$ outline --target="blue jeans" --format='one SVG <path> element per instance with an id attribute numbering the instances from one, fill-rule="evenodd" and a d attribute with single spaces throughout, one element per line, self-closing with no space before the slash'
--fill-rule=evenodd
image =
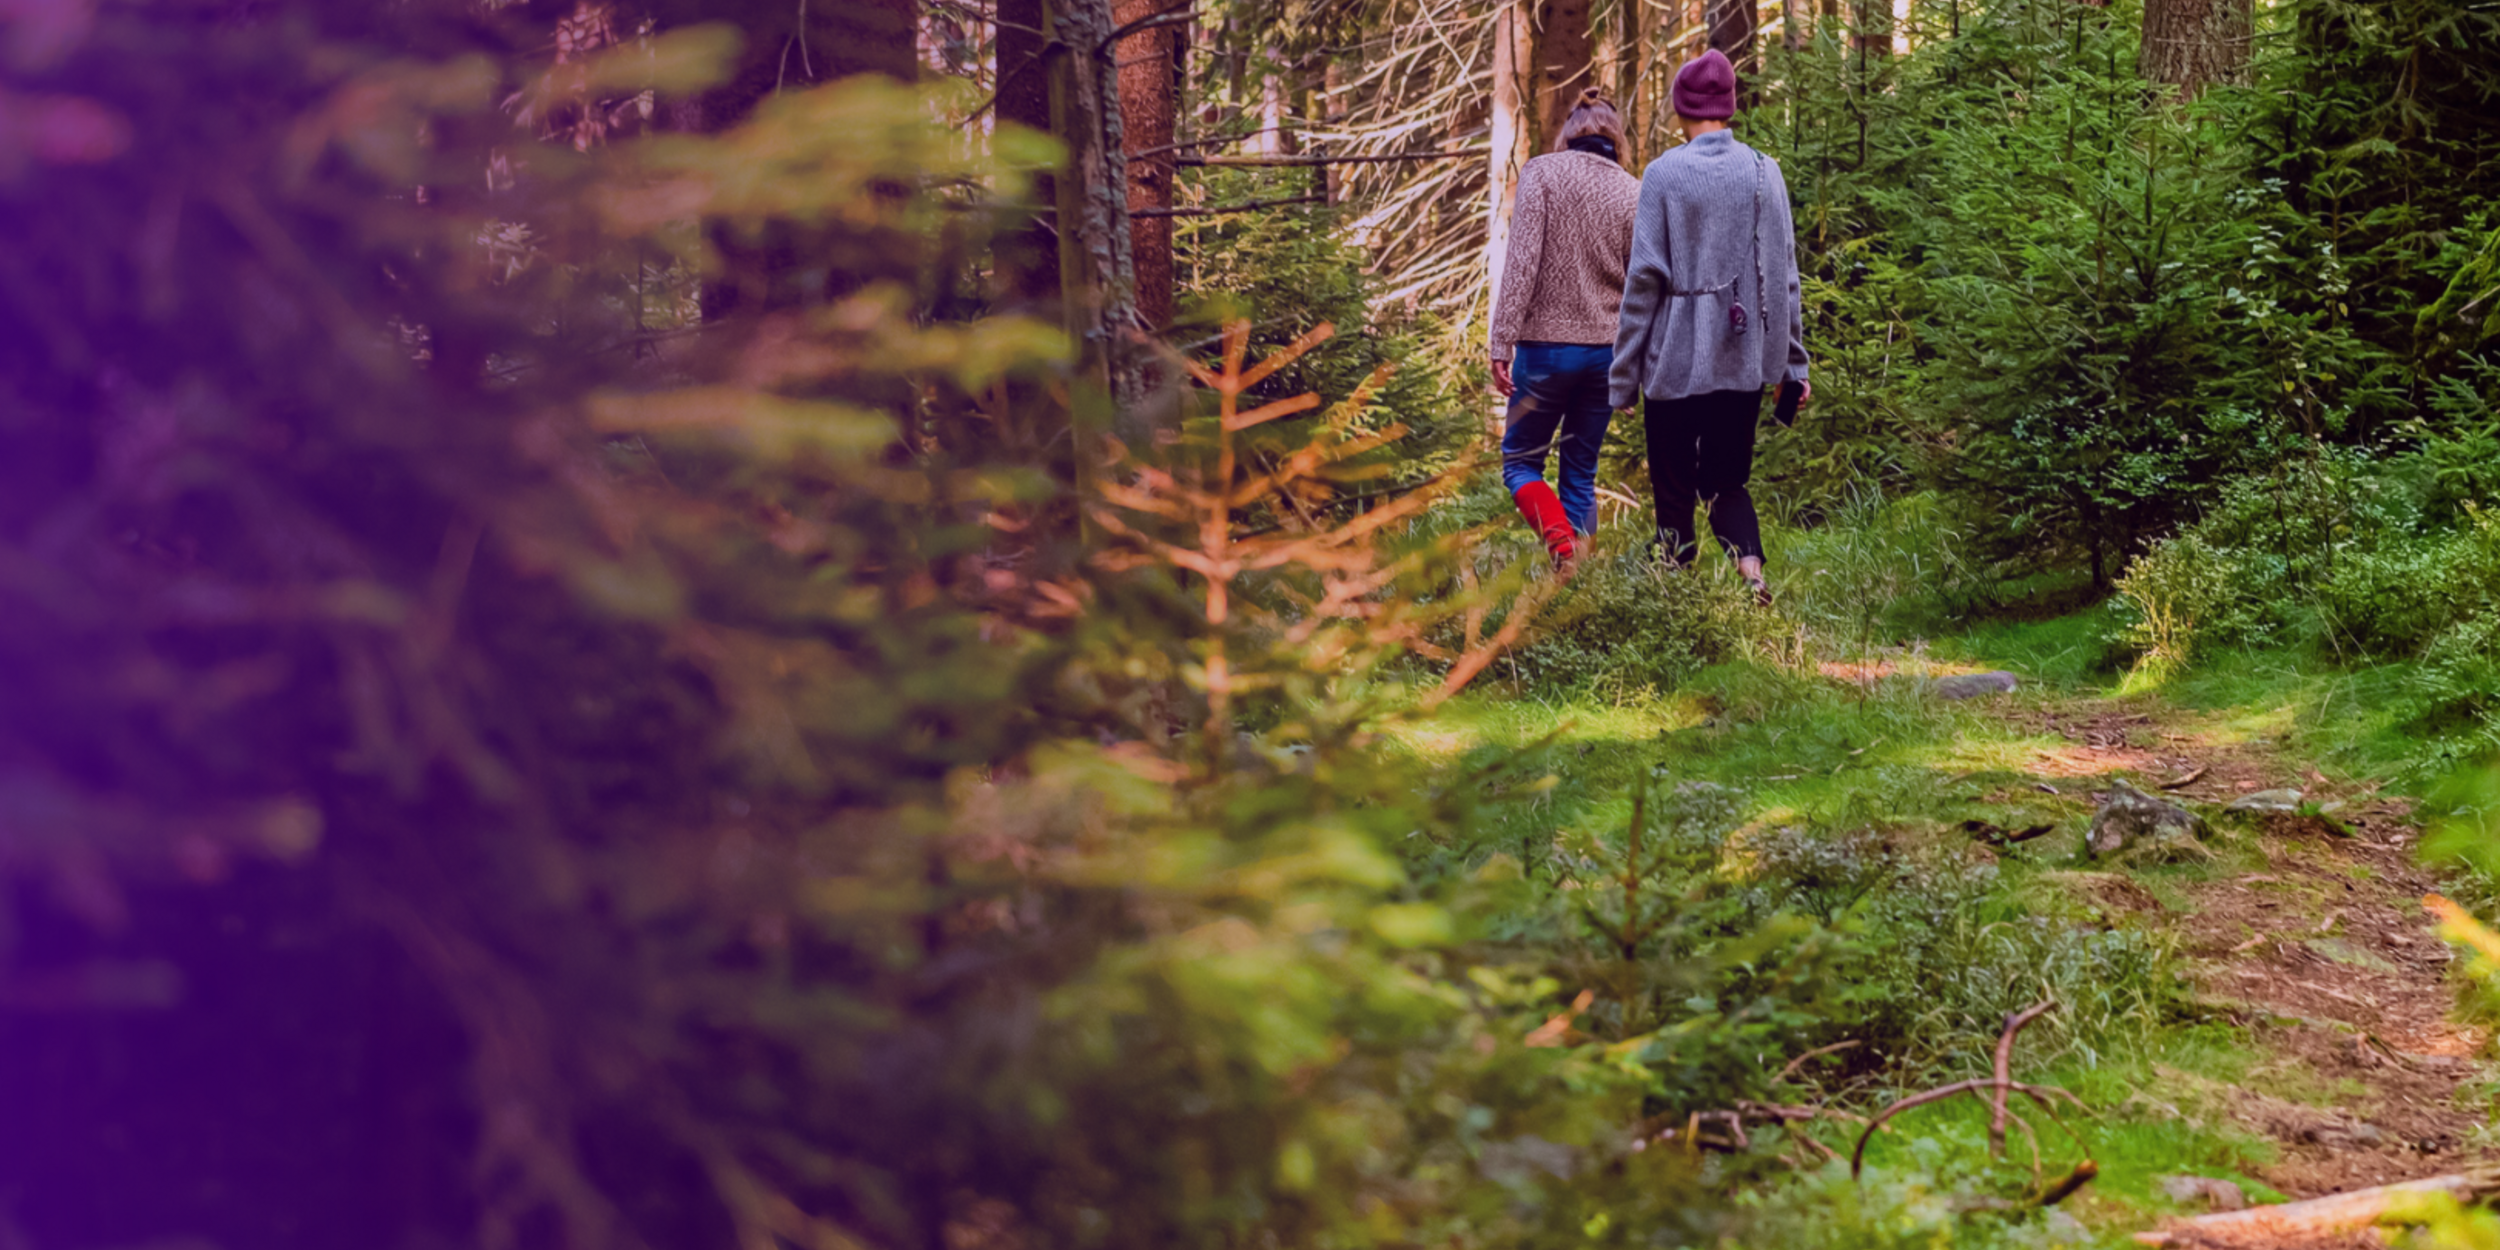
<path id="1" fill-rule="evenodd" d="M 1511 493 L 1543 477 L 1547 451 L 1559 446 L 1559 498 L 1572 527 L 1584 535 L 1595 532 L 1597 460 L 1612 416 L 1607 386 L 1612 346 L 1523 342 L 1516 345 L 1512 368 L 1513 386 L 1502 443 L 1504 488 Z"/>

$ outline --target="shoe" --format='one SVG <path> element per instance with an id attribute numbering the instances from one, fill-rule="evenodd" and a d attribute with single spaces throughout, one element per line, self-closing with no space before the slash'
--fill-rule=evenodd
<path id="1" fill-rule="evenodd" d="M 1749 582 L 1755 605 L 1766 610 L 1773 609 L 1775 605 L 1774 596 L 1766 581 Z"/>
<path id="2" fill-rule="evenodd" d="M 1558 497 L 1548 483 L 1538 480 L 1523 485 L 1513 493 L 1514 502 L 1523 516 L 1544 542 L 1557 567 L 1567 567 L 1579 554 L 1577 538 Z"/>

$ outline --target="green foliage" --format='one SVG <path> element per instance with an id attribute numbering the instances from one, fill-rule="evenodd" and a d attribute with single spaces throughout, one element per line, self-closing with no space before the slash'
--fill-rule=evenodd
<path id="1" fill-rule="evenodd" d="M 1446 333 L 1433 317 L 1397 306 L 1377 307 L 1362 255 L 1331 229 L 1327 209 L 1288 208 L 1176 220 L 1175 243 L 1183 305 L 1174 337 L 1186 339 L 1238 317 L 1253 321 L 1253 355 L 1281 346 L 1303 327 L 1329 322 L 1338 329 L 1338 346 L 1278 371 L 1258 392 L 1271 398 L 1308 392 L 1344 396 L 1382 365 L 1396 365 L 1372 406 L 1376 423 L 1401 422 L 1412 432 L 1383 458 L 1393 484 L 1408 484 L 1449 467 L 1463 446 L 1480 435 L 1487 398 L 1477 379 L 1447 364 L 1429 346 Z M 1189 186 L 1207 203 L 1228 204 L 1302 194 L 1310 175 L 1302 171 L 1220 171 L 1195 179 Z"/>

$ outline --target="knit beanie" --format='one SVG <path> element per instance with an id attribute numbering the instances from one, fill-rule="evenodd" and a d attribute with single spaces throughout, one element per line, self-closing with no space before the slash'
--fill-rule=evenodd
<path id="1" fill-rule="evenodd" d="M 1671 96 L 1673 109 L 1679 116 L 1696 120 L 1723 120 L 1732 117 L 1735 107 L 1735 75 L 1732 65 L 1722 52 L 1713 48 L 1682 66 L 1674 78 Z"/>

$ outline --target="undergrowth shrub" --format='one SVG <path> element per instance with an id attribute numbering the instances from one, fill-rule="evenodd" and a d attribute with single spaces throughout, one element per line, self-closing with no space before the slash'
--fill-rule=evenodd
<path id="1" fill-rule="evenodd" d="M 2042 913 L 2010 890 L 1995 866 L 1867 827 L 1830 830 L 1782 826 L 1747 839 L 1754 907 L 1760 913 L 1800 909 L 1846 937 L 1844 1010 L 1828 1023 L 1836 1033 L 1859 1039 L 1910 1075 L 1948 1067 L 1993 1044 L 2007 1015 L 2046 998 L 2060 1003 L 2060 1011 L 2034 1027 L 2026 1054 L 2039 1063 L 2073 1054 L 2089 1061 L 2154 1027 L 2167 991 L 2170 952 L 2159 942 L 2128 930 L 2106 930 Z"/>
<path id="2" fill-rule="evenodd" d="M 1545 608 L 1528 643 L 1512 657 L 1521 679 L 1531 686 L 1549 690 L 1580 689 L 1615 699 L 1671 689 L 1709 665 L 1742 656 L 1776 654 L 1793 636 L 1779 617 L 1761 611 L 1723 561 L 1713 559 L 1679 570 L 1664 566 L 1645 548 L 1610 547 L 1624 531 L 1620 528 L 1602 534 L 1598 548 L 1583 559 L 1569 585 Z"/>

